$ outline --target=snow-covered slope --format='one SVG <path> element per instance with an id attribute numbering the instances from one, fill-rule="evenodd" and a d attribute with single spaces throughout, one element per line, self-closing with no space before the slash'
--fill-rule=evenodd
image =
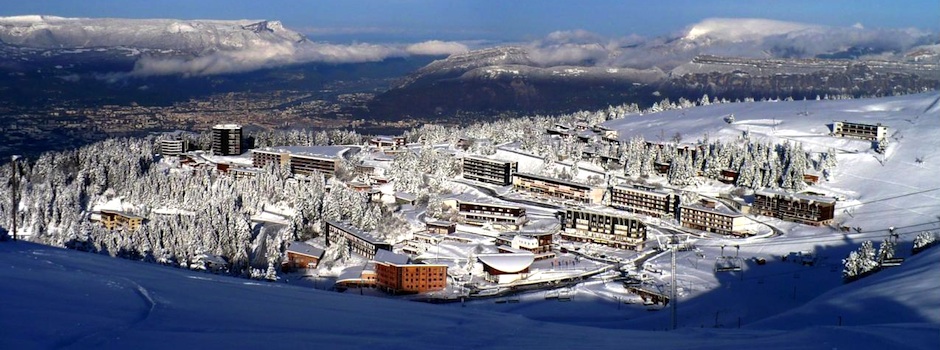
<path id="1" fill-rule="evenodd" d="M 674 349 L 785 348 L 927 349 L 936 344 L 937 323 L 928 322 L 841 327 L 813 327 L 781 331 L 770 329 L 681 329 L 675 332 L 622 330 L 572 326 L 563 323 L 539 322 L 516 316 L 458 307 L 450 307 L 320 291 L 274 283 L 262 283 L 110 258 L 104 256 L 19 242 L 0 243 L 0 307 L 0 347 L 7 349 L 46 348 L 194 348 L 307 347 L 404 349 L 409 348 L 614 348 L 629 344 L 635 347 L 662 347 Z M 908 267 L 900 267 L 897 278 L 875 281 L 875 288 L 895 288 L 906 296 L 927 293 L 923 283 L 911 283 L 930 272 L 915 268 L 915 273 L 904 273 Z M 935 261 L 940 255 L 935 249 L 924 256 L 924 260 Z M 845 291 L 865 295 L 865 290 L 848 285 Z M 571 314 L 572 318 L 592 317 L 588 314 Z"/>
<path id="2" fill-rule="evenodd" d="M 233 50 L 268 44 L 294 43 L 305 39 L 302 35 L 285 28 L 277 21 L 243 20 L 232 21 L 212 20 L 138 19 L 94 18 L 68 18 L 49 16 L 17 16 L 15 17 L 0 17 L 0 41 L 14 45 L 38 48 L 90 48 L 124 46 L 129 47 L 186 51 L 197 53 L 216 50 Z"/>
<path id="3" fill-rule="evenodd" d="M 933 93 L 874 99 L 722 104 L 629 117 L 608 122 L 603 125 L 619 131 L 619 139 L 628 140 L 637 134 L 651 141 L 665 141 L 678 132 L 686 142 L 708 138 L 733 142 L 746 133 L 754 140 L 766 140 L 774 143 L 799 142 L 810 152 L 824 152 L 831 147 L 837 151 L 839 165 L 834 172 L 831 181 L 822 181 L 813 191 L 829 194 L 844 199 L 837 206 L 837 222 L 866 230 L 917 225 L 923 229 L 931 229 L 925 224 L 936 222 L 940 204 L 940 181 L 936 176 L 940 171 L 940 140 L 936 136 L 940 130 L 940 116 L 937 112 L 939 94 Z M 886 125 L 889 129 L 889 147 L 884 157 L 873 152 L 871 141 L 829 136 L 831 123 L 844 121 Z M 722 118 L 734 114 L 734 123 L 728 124 Z M 897 200 L 880 200 L 898 196 Z"/>

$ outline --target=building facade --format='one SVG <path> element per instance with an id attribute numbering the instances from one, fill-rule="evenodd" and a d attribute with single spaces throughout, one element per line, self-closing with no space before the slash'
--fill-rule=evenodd
<path id="1" fill-rule="evenodd" d="M 212 154 L 223 156 L 240 155 L 242 152 L 241 142 L 242 144 L 242 129 L 241 125 L 235 124 L 219 124 L 212 127 Z"/>
<path id="2" fill-rule="evenodd" d="M 618 185 L 611 188 L 610 205 L 613 207 L 655 217 L 672 218 L 676 218 L 680 201 L 677 194 L 667 191 L 661 190 L 651 187 L 639 185 L 628 186 L 622 185 Z"/>
<path id="3" fill-rule="evenodd" d="M 322 154 L 315 152 L 317 148 L 289 147 L 283 147 L 281 148 L 265 148 L 252 150 L 252 166 L 259 168 L 263 168 L 271 164 L 289 167 L 292 174 L 303 175 L 310 175 L 316 172 L 322 173 L 326 177 L 330 177 L 334 175 L 339 166 L 340 157 L 332 154 Z"/>
<path id="4" fill-rule="evenodd" d="M 375 238 L 370 232 L 363 231 L 346 223 L 337 221 L 327 220 L 326 223 L 327 226 L 326 231 L 327 240 L 333 243 L 339 242 L 341 238 L 345 238 L 347 246 L 351 251 L 368 259 L 373 259 L 378 249 L 391 250 L 393 245 Z"/>
<path id="5" fill-rule="evenodd" d="M 377 286 L 381 289 L 394 294 L 408 293 L 420 293 L 443 290 L 446 286 L 447 276 L 447 265 L 417 264 L 399 264 L 388 262 L 381 262 L 377 261 L 375 264 Z"/>
<path id="6" fill-rule="evenodd" d="M 833 136 L 856 138 L 875 141 L 885 139 L 887 136 L 888 128 L 880 123 L 872 125 L 873 124 L 857 123 L 842 121 L 837 121 L 833 123 Z"/>
<path id="7" fill-rule="evenodd" d="M 186 150 L 186 141 L 181 139 L 161 139 L 158 144 L 161 155 L 166 156 L 179 156 L 183 154 Z"/>
<path id="8" fill-rule="evenodd" d="M 302 242 L 291 242 L 286 251 L 286 258 L 282 265 L 282 271 L 293 271 L 301 269 L 313 269 L 317 267 L 325 252 L 323 249 L 317 248 Z"/>
<path id="9" fill-rule="evenodd" d="M 549 232 L 517 232 L 513 233 L 502 234 L 496 238 L 496 242 L 502 246 L 497 247 L 503 252 L 503 247 L 508 247 L 514 250 L 521 250 L 530 252 L 535 254 L 535 260 L 541 260 L 555 257 L 555 254 L 551 251 L 552 245 L 552 239 L 553 233 Z"/>
<path id="10" fill-rule="evenodd" d="M 727 235 L 746 236 L 745 227 L 749 220 L 741 214 L 735 212 L 714 201 L 704 200 L 700 202 L 680 206 L 680 223 L 684 227 Z"/>
<path id="11" fill-rule="evenodd" d="M 100 210 L 100 221 L 104 227 L 110 230 L 119 229 L 121 228 L 132 231 L 139 229 L 143 221 L 143 217 L 118 211 L 106 210 Z"/>
<path id="12" fill-rule="evenodd" d="M 426 230 L 430 233 L 445 235 L 452 234 L 456 232 L 456 223 L 447 221 L 434 221 L 426 223 Z"/>
<path id="13" fill-rule="evenodd" d="M 511 229 L 518 229 L 525 223 L 526 217 L 526 211 L 524 207 L 497 204 L 491 203 L 469 202 L 456 202 L 456 207 L 461 221 L 465 223 L 477 225 L 490 224 Z"/>
<path id="14" fill-rule="evenodd" d="M 639 251 L 644 248 L 647 237 L 647 226 L 636 217 L 573 208 L 569 208 L 565 212 L 562 222 L 563 230 L 560 234 L 561 238 L 572 241 L 597 243 L 623 249 L 630 249 Z"/>
<path id="15" fill-rule="evenodd" d="M 571 201 L 584 204 L 592 204 L 601 202 L 603 198 L 604 188 L 597 188 L 587 185 L 533 174 L 523 173 L 516 173 L 513 177 L 513 187 L 518 191 L 525 191 L 538 197 L 562 201 Z"/>
<path id="16" fill-rule="evenodd" d="M 470 180 L 497 185 L 508 185 L 512 183 L 512 178 L 518 169 L 518 163 L 511 161 L 504 161 L 474 156 L 465 156 L 462 161 L 463 178 Z"/>
<path id="17" fill-rule="evenodd" d="M 826 197 L 803 194 L 791 194 L 781 191 L 765 190 L 755 192 L 752 211 L 756 214 L 779 218 L 783 220 L 818 226 L 831 224 L 834 218 L 835 208 L 835 199 Z"/>

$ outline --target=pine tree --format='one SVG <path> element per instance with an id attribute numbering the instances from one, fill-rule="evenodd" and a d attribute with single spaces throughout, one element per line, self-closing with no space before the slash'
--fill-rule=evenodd
<path id="1" fill-rule="evenodd" d="M 878 254 L 879 259 L 889 259 L 893 258 L 895 253 L 896 247 L 895 243 L 891 239 L 886 239 L 882 241 L 879 247 Z"/>
<path id="2" fill-rule="evenodd" d="M 844 267 L 842 274 L 843 274 L 843 278 L 852 279 L 860 275 L 865 272 L 861 259 L 857 251 L 852 251 L 847 258 L 842 260 Z"/>
<path id="3" fill-rule="evenodd" d="M 872 271 L 877 268 L 878 262 L 875 249 L 874 249 L 872 241 L 864 241 L 858 251 L 859 259 L 861 267 L 863 272 L 867 272 Z"/>

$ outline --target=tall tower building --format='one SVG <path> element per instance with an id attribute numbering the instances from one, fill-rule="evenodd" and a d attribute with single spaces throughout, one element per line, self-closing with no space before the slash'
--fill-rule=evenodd
<path id="1" fill-rule="evenodd" d="M 242 138 L 242 126 L 237 124 L 221 124 L 213 126 L 212 130 L 212 154 L 215 155 L 227 156 L 232 155 L 240 155 L 242 152 L 241 146 Z"/>

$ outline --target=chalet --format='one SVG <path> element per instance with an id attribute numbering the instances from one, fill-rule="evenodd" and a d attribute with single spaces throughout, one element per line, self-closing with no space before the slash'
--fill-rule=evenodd
<path id="1" fill-rule="evenodd" d="M 512 175 L 518 171 L 518 163 L 513 161 L 505 161 L 476 156 L 465 156 L 462 161 L 463 178 L 470 180 L 497 185 L 508 185 L 512 183 Z"/>
<path id="2" fill-rule="evenodd" d="M 374 258 L 376 251 L 380 249 L 391 250 L 392 245 L 376 238 L 369 232 L 363 231 L 344 222 L 340 222 L 327 219 L 326 224 L 327 225 L 326 234 L 327 240 L 332 243 L 338 243 L 341 238 L 345 238 L 348 249 L 368 259 Z"/>
<path id="3" fill-rule="evenodd" d="M 832 223 L 834 216 L 836 200 L 834 198 L 819 196 L 803 193 L 789 193 L 777 190 L 762 190 L 755 192 L 753 210 L 757 214 L 779 218 L 784 220 L 817 226 L 827 225 Z"/>
<path id="4" fill-rule="evenodd" d="M 741 214 L 735 212 L 714 200 L 704 199 L 696 203 L 685 204 L 680 206 L 680 224 L 684 227 L 727 235 L 746 236 L 747 234 L 746 227 L 748 223 L 748 219 Z"/>
<path id="5" fill-rule="evenodd" d="M 359 164 L 355 166 L 355 173 L 358 175 L 366 176 L 366 177 L 374 175 L 376 172 L 375 173 L 376 168 L 372 165 Z"/>
<path id="6" fill-rule="evenodd" d="M 291 242 L 286 251 L 286 258 L 284 262 L 282 262 L 282 271 L 287 272 L 306 269 L 315 269 L 321 260 L 325 252 L 323 249 L 317 248 L 306 243 L 297 241 L 298 242 Z"/>
<path id="7" fill-rule="evenodd" d="M 516 173 L 513 177 L 513 187 L 518 191 L 524 191 L 536 196 L 543 198 L 564 201 L 571 201 L 586 204 L 600 203 L 604 194 L 604 189 L 574 182 L 527 173 Z"/>
<path id="8" fill-rule="evenodd" d="M 617 208 L 655 217 L 660 217 L 675 218 L 678 212 L 679 196 L 671 191 L 660 189 L 654 187 L 637 184 L 630 186 L 621 184 L 611 188 L 610 206 Z"/>
<path id="9" fill-rule="evenodd" d="M 731 169 L 722 169 L 719 174 L 718 181 L 728 184 L 735 184 L 739 176 L 739 172 Z"/>
<path id="10" fill-rule="evenodd" d="M 350 181 L 347 185 L 349 188 L 355 191 L 360 192 L 367 192 L 372 189 L 372 185 L 358 181 Z"/>
<path id="11" fill-rule="evenodd" d="M 417 196 L 413 194 L 406 192 L 399 192 L 394 193 L 395 200 L 397 204 L 402 205 L 414 205 L 417 201 Z"/>
<path id="12" fill-rule="evenodd" d="M 597 243 L 623 249 L 642 250 L 647 238 L 647 226 L 636 217 L 582 209 L 570 208 L 565 211 L 562 222 L 563 232 L 561 232 L 561 238 L 572 241 Z"/>
<path id="13" fill-rule="evenodd" d="M 672 163 L 668 162 L 662 162 L 658 161 L 653 163 L 654 171 L 658 174 L 667 174 Z"/>
<path id="14" fill-rule="evenodd" d="M 425 223 L 426 230 L 430 233 L 446 235 L 447 234 L 452 234 L 456 232 L 456 223 L 447 221 L 433 221 Z"/>
<path id="15" fill-rule="evenodd" d="M 143 222 L 144 218 L 139 216 L 119 211 L 107 210 L 100 210 L 100 221 L 104 227 L 110 230 L 119 229 L 125 229 L 131 231 L 139 229 Z"/>
<path id="16" fill-rule="evenodd" d="M 803 178 L 804 183 L 808 185 L 813 185 L 818 184 L 819 180 L 819 175 L 816 174 L 804 173 Z"/>
<path id="17" fill-rule="evenodd" d="M 207 254 L 197 254 L 194 258 L 190 268 L 207 271 L 215 273 L 220 273 L 229 269 L 229 265 L 225 258 L 219 255 Z"/>

